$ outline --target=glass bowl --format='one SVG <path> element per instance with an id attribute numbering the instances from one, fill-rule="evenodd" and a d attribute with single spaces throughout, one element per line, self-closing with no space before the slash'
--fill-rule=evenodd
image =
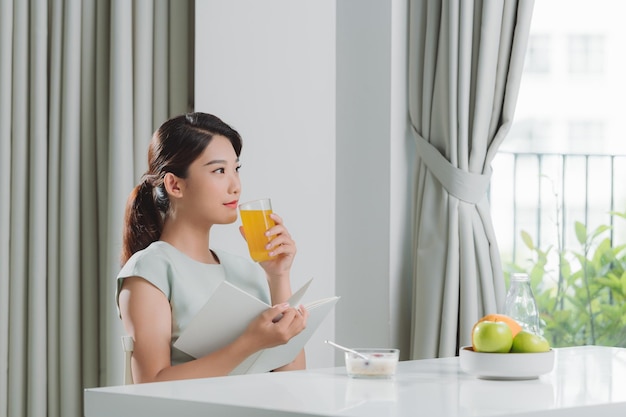
<path id="1" fill-rule="evenodd" d="M 399 358 L 399 349 L 385 348 L 357 348 L 352 349 L 366 356 L 367 360 L 353 353 L 345 352 L 345 363 L 347 372 L 350 377 L 357 378 L 392 378 L 395 374 Z"/>

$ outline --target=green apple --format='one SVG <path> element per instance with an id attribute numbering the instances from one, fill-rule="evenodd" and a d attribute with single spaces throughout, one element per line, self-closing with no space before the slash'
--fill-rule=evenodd
<path id="1" fill-rule="evenodd" d="M 511 349 L 511 353 L 529 353 L 546 352 L 550 350 L 549 342 L 543 336 L 524 330 L 522 330 L 514 337 Z"/>
<path id="2" fill-rule="evenodd" d="M 499 353 L 506 353 L 510 351 L 513 341 L 512 332 L 508 324 L 504 322 L 488 321 L 481 321 L 476 323 L 472 331 L 472 343 L 474 350 L 478 352 Z"/>

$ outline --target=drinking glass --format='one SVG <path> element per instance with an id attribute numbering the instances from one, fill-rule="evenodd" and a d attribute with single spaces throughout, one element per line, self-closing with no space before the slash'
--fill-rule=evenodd
<path id="1" fill-rule="evenodd" d="M 268 198 L 264 198 L 243 203 L 239 205 L 241 220 L 250 255 L 255 262 L 262 262 L 271 259 L 267 249 L 265 247 L 273 237 L 264 236 L 266 231 L 275 225 L 275 222 L 269 217 L 272 212 L 271 200 Z"/>

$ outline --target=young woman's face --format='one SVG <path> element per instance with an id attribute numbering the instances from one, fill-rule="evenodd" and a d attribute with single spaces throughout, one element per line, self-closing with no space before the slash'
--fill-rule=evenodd
<path id="1" fill-rule="evenodd" d="M 237 209 L 241 188 L 239 176 L 239 160 L 230 141 L 225 136 L 215 135 L 202 154 L 190 165 L 187 178 L 182 180 L 183 188 L 183 193 L 177 204 L 180 215 L 191 216 L 196 221 L 207 226 L 215 224 L 226 224 L 234 222 L 237 218 Z"/>

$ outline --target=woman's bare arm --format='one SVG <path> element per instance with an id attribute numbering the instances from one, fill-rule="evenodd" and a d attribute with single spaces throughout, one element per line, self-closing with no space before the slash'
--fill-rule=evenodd
<path id="1" fill-rule="evenodd" d="M 251 323 L 243 334 L 231 344 L 208 355 L 180 365 L 171 366 L 170 359 L 171 325 L 171 310 L 168 300 L 160 290 L 144 279 L 139 277 L 125 278 L 119 297 L 119 306 L 125 330 L 135 340 L 132 365 L 133 377 L 137 383 L 228 375 L 234 368 L 250 355 L 261 349 L 286 343 L 289 339 L 299 333 L 305 327 L 307 312 L 303 315 L 294 309 L 282 304 L 267 310 Z M 284 317 L 277 323 L 273 323 L 273 318 L 282 313 Z"/>

